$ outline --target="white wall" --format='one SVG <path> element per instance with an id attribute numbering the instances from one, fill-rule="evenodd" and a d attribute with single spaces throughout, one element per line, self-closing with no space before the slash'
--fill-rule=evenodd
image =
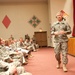
<path id="1" fill-rule="evenodd" d="M 50 0 L 48 0 L 48 8 L 49 20 L 49 30 L 50 32 L 51 27 L 51 7 Z M 50 46 L 54 46 L 52 44 L 52 40 L 51 35 L 49 31 L 50 36 L 49 35 L 50 39 L 48 42 L 50 42 Z"/>
<path id="2" fill-rule="evenodd" d="M 49 35 L 50 35 L 49 33 L 50 31 L 49 30 L 49 26 L 48 11 L 48 4 L 46 3 L 25 3 L 21 4 L 1 4 L 0 7 L 0 37 L 4 38 L 5 39 L 9 38 L 11 34 L 15 37 L 13 38 L 19 39 L 19 37 L 23 37 L 23 39 L 25 34 L 29 34 L 30 37 L 32 37 L 35 31 L 39 31 L 39 28 L 42 28 L 43 31 L 47 31 L 48 35 L 47 36 L 47 41 L 50 41 L 49 38 L 50 40 Z M 41 20 L 40 24 L 35 28 L 31 26 L 28 22 L 33 16 L 34 15 L 39 19 Z M 2 21 L 4 18 L 6 14 L 9 18 L 10 18 L 11 22 L 9 27 L 6 29 L 3 24 Z M 49 44 L 51 42 L 48 42 L 48 46 Z"/>
<path id="3" fill-rule="evenodd" d="M 9 38 L 11 34 L 15 37 L 14 38 L 18 39 L 19 37 L 23 37 L 23 39 L 25 34 L 29 34 L 30 37 L 32 37 L 35 31 L 39 31 L 39 28 L 42 28 L 43 31 L 47 31 L 48 34 L 47 37 L 48 46 L 53 46 L 53 39 L 51 37 L 50 32 L 50 28 L 54 21 L 55 23 L 56 19 L 55 17 L 57 13 L 58 12 L 63 9 L 64 10 L 69 14 L 69 17 L 67 17 L 67 20 L 71 26 L 72 29 L 73 27 L 73 18 L 72 18 L 73 16 L 72 11 L 73 13 L 72 0 L 48 0 L 48 4 L 46 3 L 25 3 L 15 4 L 17 3 L 13 4 L 0 4 L 0 37 L 4 38 L 5 39 Z M 32 17 L 34 15 L 41 20 L 41 23 L 35 28 L 31 26 L 28 22 Z M 6 29 L 3 24 L 2 21 L 5 16 L 6 15 L 10 18 L 11 22 L 10 26 Z M 71 35 L 70 36 L 71 38 Z"/>

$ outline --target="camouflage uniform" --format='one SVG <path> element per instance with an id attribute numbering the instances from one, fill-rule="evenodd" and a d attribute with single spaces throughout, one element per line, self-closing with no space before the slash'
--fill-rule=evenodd
<path id="1" fill-rule="evenodd" d="M 25 63 L 26 61 L 24 58 L 24 56 L 22 52 L 21 51 L 17 52 L 16 52 L 11 49 L 11 51 L 8 47 L 7 49 L 4 45 L 4 47 L 1 47 L 0 52 L 0 60 L 7 61 L 5 62 L 10 62 L 12 58 L 13 62 L 19 61 L 17 62 L 21 62 L 21 64 Z"/>
<path id="2" fill-rule="evenodd" d="M 56 60 L 60 63 L 61 62 L 60 57 L 60 51 L 62 54 L 62 60 L 63 64 L 67 64 L 68 63 L 67 52 L 67 45 L 68 39 L 67 35 L 71 33 L 71 29 L 69 25 L 67 25 L 69 24 L 65 22 L 67 21 L 62 21 L 60 22 L 58 21 L 54 23 L 51 28 L 51 33 L 53 36 L 54 32 L 57 32 L 58 30 L 58 32 L 63 30 L 63 31 L 67 32 L 65 34 L 55 35 L 54 34 L 54 38 L 55 48 L 54 46 Z"/>

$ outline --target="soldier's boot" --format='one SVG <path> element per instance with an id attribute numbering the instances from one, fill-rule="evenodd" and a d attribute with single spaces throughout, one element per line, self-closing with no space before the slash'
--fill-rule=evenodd
<path id="1" fill-rule="evenodd" d="M 65 64 L 63 64 L 63 71 L 66 72 L 68 71 Z"/>
<path id="2" fill-rule="evenodd" d="M 56 67 L 58 68 L 56 69 L 60 69 L 60 67 L 61 61 L 59 62 L 58 63 Z"/>

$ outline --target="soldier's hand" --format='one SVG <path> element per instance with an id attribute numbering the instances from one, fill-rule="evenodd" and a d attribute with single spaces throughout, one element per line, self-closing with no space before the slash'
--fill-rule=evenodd
<path id="1" fill-rule="evenodd" d="M 59 32 L 57 31 L 53 33 L 55 34 L 53 35 L 59 35 Z"/>
<path id="2" fill-rule="evenodd" d="M 62 31 L 59 32 L 59 34 L 65 34 L 66 32 L 62 30 Z"/>

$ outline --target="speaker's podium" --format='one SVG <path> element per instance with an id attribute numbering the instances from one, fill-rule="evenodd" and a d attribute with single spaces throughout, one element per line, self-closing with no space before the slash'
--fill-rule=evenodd
<path id="1" fill-rule="evenodd" d="M 68 54 L 75 56 L 75 38 L 69 38 L 68 45 Z"/>

